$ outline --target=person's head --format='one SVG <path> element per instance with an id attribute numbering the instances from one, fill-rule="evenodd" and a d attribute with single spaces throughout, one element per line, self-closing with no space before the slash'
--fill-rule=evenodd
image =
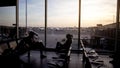
<path id="1" fill-rule="evenodd" d="M 38 35 L 38 34 L 33 31 L 29 31 L 29 36 L 28 37 L 32 39 L 30 40 L 36 41 L 36 39 Z"/>
<path id="2" fill-rule="evenodd" d="M 74 36 L 70 34 L 66 34 L 66 38 L 68 39 L 72 39 L 73 37 Z"/>
<path id="3" fill-rule="evenodd" d="M 33 35 L 38 35 L 34 32 L 32 31 L 29 31 L 29 37 L 31 37 L 31 38 L 35 36 Z"/>

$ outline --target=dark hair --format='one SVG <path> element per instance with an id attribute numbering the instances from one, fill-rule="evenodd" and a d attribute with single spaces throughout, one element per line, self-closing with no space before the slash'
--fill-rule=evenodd
<path id="1" fill-rule="evenodd" d="M 74 35 L 68 34 L 66 34 L 66 38 L 72 38 L 73 36 Z"/>
<path id="2" fill-rule="evenodd" d="M 33 37 L 34 35 L 38 36 L 38 34 L 33 31 L 29 31 L 29 37 Z"/>

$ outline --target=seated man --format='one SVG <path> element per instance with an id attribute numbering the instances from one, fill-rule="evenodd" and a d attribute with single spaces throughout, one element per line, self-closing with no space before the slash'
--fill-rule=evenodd
<path id="1" fill-rule="evenodd" d="M 19 55 L 20 55 L 32 49 L 40 49 L 41 55 L 41 57 L 46 57 L 43 55 L 43 51 L 41 51 L 45 49 L 45 48 L 42 42 L 36 42 L 35 37 L 36 36 L 38 36 L 35 32 L 31 31 L 29 32 L 29 36 L 25 38 L 22 39 L 19 44 L 15 49 L 15 52 Z"/>
<path id="2" fill-rule="evenodd" d="M 56 50 L 60 51 L 64 50 L 62 51 L 67 51 L 71 45 L 73 36 L 71 34 L 67 34 L 66 36 L 66 40 L 65 43 L 61 44 L 63 43 L 57 42 L 56 49 Z"/>

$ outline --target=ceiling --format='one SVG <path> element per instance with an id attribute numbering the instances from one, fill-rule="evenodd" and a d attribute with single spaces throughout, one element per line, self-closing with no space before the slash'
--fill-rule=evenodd
<path id="1" fill-rule="evenodd" d="M 16 1 L 18 0 L 0 0 L 0 7 L 9 6 L 15 6 L 16 5 Z"/>

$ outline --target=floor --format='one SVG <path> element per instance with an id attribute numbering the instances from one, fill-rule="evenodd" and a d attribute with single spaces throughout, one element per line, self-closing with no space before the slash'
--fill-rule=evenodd
<path id="1" fill-rule="evenodd" d="M 40 58 L 40 52 L 38 51 L 31 51 L 31 55 L 29 56 L 31 56 L 30 60 L 32 68 L 56 68 L 54 66 L 57 64 L 55 63 L 62 64 L 58 62 L 52 62 L 54 61 L 53 58 L 53 57 L 57 57 L 58 55 L 54 52 L 49 52 L 43 53 L 48 57 L 41 59 Z M 75 53 L 72 53 L 70 57 L 69 68 L 83 68 L 82 63 L 82 54 L 79 54 L 79 55 Z M 99 59 L 95 61 L 100 61 L 98 60 L 103 61 L 103 66 L 101 66 L 99 67 L 102 68 L 113 68 L 112 64 L 109 63 L 110 59 L 111 60 L 113 59 L 108 57 L 110 56 L 106 55 L 99 55 Z M 24 56 L 21 56 L 21 59 L 25 62 L 27 63 L 28 62 L 27 55 L 26 53 Z M 96 65 L 92 64 L 93 66 L 93 68 L 98 68 L 99 66 L 94 66 Z M 49 66 L 51 65 L 54 67 Z"/>
<path id="2" fill-rule="evenodd" d="M 55 60 L 50 60 L 54 57 L 57 57 L 59 55 L 55 54 L 57 53 L 51 52 L 44 53 L 47 57 L 43 59 L 40 59 L 40 55 L 39 51 L 31 51 L 31 53 L 30 58 L 31 56 L 30 61 L 32 68 L 50 68 L 49 65 L 53 65 L 54 67 L 55 63 L 53 61 Z M 69 68 L 82 68 L 82 64 L 81 57 L 82 55 L 75 54 L 71 54 L 69 65 Z M 22 60 L 26 63 L 28 63 L 28 58 L 26 57 L 28 57 L 27 53 L 22 56 L 21 57 Z M 58 63 L 60 64 L 61 63 L 57 62 Z"/>
<path id="3" fill-rule="evenodd" d="M 82 55 L 81 54 L 77 55 L 79 54 L 71 54 L 70 63 L 69 64 L 69 68 L 83 68 L 82 65 Z"/>

